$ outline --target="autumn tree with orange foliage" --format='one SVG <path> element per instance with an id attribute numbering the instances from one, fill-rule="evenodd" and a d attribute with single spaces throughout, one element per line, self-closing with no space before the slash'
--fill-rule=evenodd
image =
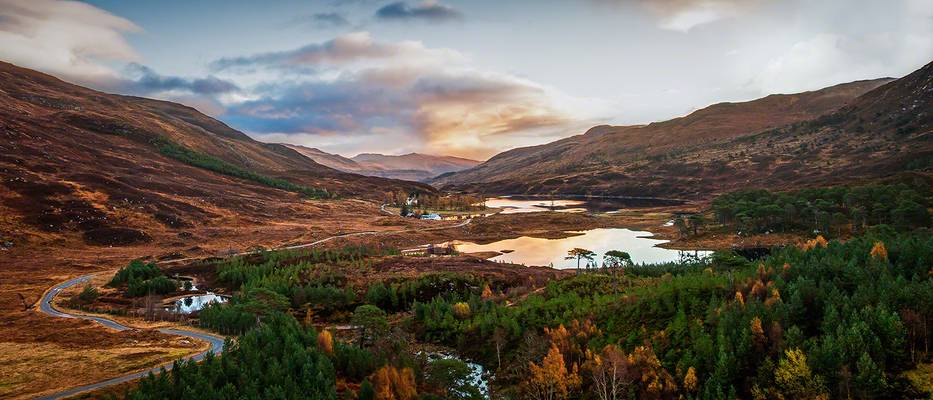
<path id="1" fill-rule="evenodd" d="M 574 392 L 580 388 L 582 380 L 579 374 L 577 365 L 573 364 L 568 371 L 563 356 L 557 346 L 552 345 L 540 365 L 529 363 L 530 376 L 523 386 L 528 397 L 535 400 L 556 400 L 569 399 Z"/>
<path id="2" fill-rule="evenodd" d="M 887 261 L 888 257 L 888 252 L 883 242 L 877 241 L 879 242 L 875 242 L 870 252 L 870 256 L 875 259 L 882 261 Z"/>
<path id="3" fill-rule="evenodd" d="M 331 332 L 327 330 L 324 330 L 319 333 L 317 338 L 318 346 L 324 352 L 329 355 L 333 355 L 334 349 L 333 336 Z"/>
<path id="4" fill-rule="evenodd" d="M 390 365 L 385 365 L 375 372 L 370 379 L 374 387 L 377 400 L 412 400 L 417 398 L 417 387 L 413 370 L 407 367 L 400 369 Z"/>
<path id="5" fill-rule="evenodd" d="M 818 235 L 817 237 L 804 243 L 801 247 L 803 250 L 808 251 L 820 247 L 825 248 L 828 244 L 827 240 L 821 235 Z"/>
<path id="6" fill-rule="evenodd" d="M 569 329 L 562 324 L 555 328 L 544 328 L 545 335 L 549 338 L 552 345 L 557 346 L 569 363 L 581 364 L 587 359 L 586 354 L 587 345 L 591 338 L 600 336 L 603 333 L 589 320 L 580 321 L 575 319 L 571 321 Z"/>
<path id="7" fill-rule="evenodd" d="M 691 393 L 696 392 L 698 385 L 698 380 L 695 368 L 691 366 L 688 369 L 684 377 L 683 382 L 683 388 L 685 392 Z"/>
<path id="8" fill-rule="evenodd" d="M 782 301 L 781 297 L 780 292 L 777 288 L 772 288 L 770 294 L 770 296 L 765 300 L 764 304 L 769 307 L 773 305 Z"/>
<path id="9" fill-rule="evenodd" d="M 762 326 L 762 322 L 760 318 L 756 316 L 750 322 L 750 329 L 754 346 L 756 350 L 760 351 L 764 349 L 767 343 L 767 339 Z"/>
<path id="10" fill-rule="evenodd" d="M 669 372 L 662 366 L 653 349 L 649 346 L 637 346 L 629 356 L 629 362 L 640 377 L 640 387 L 638 397 L 640 399 L 658 399 L 671 397 L 678 389 L 676 382 Z"/>
<path id="11" fill-rule="evenodd" d="M 493 298 L 494 294 L 491 289 L 488 283 L 484 285 L 481 297 L 484 300 L 489 300 Z"/>

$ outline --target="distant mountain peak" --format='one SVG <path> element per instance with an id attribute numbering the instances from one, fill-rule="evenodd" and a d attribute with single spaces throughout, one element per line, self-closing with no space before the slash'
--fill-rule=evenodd
<path id="1" fill-rule="evenodd" d="M 417 181 L 423 181 L 442 174 L 459 171 L 477 166 L 481 162 L 464 158 L 449 156 L 437 156 L 413 152 L 400 155 L 387 155 L 376 153 L 361 153 L 351 158 L 325 152 L 315 148 L 296 145 L 287 145 L 311 159 L 323 165 L 343 171 L 375 176 Z"/>

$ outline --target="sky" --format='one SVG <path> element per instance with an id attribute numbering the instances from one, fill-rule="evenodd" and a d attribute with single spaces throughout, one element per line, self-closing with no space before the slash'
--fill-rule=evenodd
<path id="1" fill-rule="evenodd" d="M 861 79 L 903 76 L 933 60 L 933 0 L 462 0 L 160 1 L 99 0 L 86 2 L 51 0 L 0 0 L 0 60 L 39 70 L 98 90 L 170 100 L 190 105 L 262 141 L 300 144 L 351 157 L 361 152 L 447 154 L 483 160 L 509 148 L 545 143 L 580 133 L 597 124 L 629 125 L 669 119 L 721 101 L 747 101 L 774 93 L 795 93 Z"/>

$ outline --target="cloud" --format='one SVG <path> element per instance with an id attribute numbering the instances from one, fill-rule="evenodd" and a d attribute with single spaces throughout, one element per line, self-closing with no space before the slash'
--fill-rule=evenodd
<path id="1" fill-rule="evenodd" d="M 508 146 L 525 145 L 544 139 L 561 137 L 591 123 L 570 116 L 565 97 L 554 90 L 515 76 L 476 69 L 467 59 L 450 50 L 426 48 L 419 42 L 380 42 L 371 40 L 368 35 L 356 34 L 354 38 L 367 38 L 364 46 L 354 46 L 352 51 L 337 51 L 328 43 L 308 45 L 296 50 L 241 58 L 238 71 L 247 74 L 263 74 L 265 69 L 274 70 L 304 68 L 305 73 L 293 75 L 291 79 L 270 82 L 253 87 L 254 99 L 230 106 L 223 116 L 225 121 L 265 140 L 277 140 L 326 148 L 332 151 L 340 151 L 353 142 L 357 144 L 353 151 L 397 152 L 401 146 L 407 151 L 422 151 L 485 158 Z M 326 64 L 335 70 L 325 72 L 315 66 Z M 363 57 L 366 63 L 355 63 Z"/>
<path id="2" fill-rule="evenodd" d="M 333 12 L 328 12 L 326 13 L 315 13 L 308 18 L 309 22 L 318 27 L 328 28 L 349 26 L 350 24 L 346 17 L 339 13 Z"/>
<path id="3" fill-rule="evenodd" d="M 181 91 L 204 95 L 218 95 L 240 90 L 235 83 L 212 76 L 201 78 L 187 78 L 161 75 L 146 66 L 135 63 L 131 63 L 126 67 L 129 78 L 122 80 L 118 83 L 120 92 L 147 95 L 155 93 L 171 91 Z"/>
<path id="4" fill-rule="evenodd" d="M 697 27 L 740 15 L 762 0 L 591 0 L 591 2 L 606 5 L 626 6 L 633 5 L 649 11 L 657 19 L 659 28 L 686 33 Z"/>
<path id="5" fill-rule="evenodd" d="M 813 18 L 817 20 L 835 18 L 846 22 L 832 26 L 821 25 L 784 43 L 769 44 L 761 62 L 731 71 L 730 75 L 734 76 L 755 94 L 790 93 L 817 89 L 840 83 L 891 76 L 900 78 L 929 62 L 933 49 L 933 3 L 926 1 L 906 1 L 901 8 L 892 11 L 891 4 L 867 1 L 862 3 L 847 2 L 838 4 L 809 3 L 803 8 L 796 10 L 797 18 Z M 874 24 L 884 28 L 864 29 Z M 739 57 L 732 65 L 744 62 Z"/>
<path id="6" fill-rule="evenodd" d="M 356 32 L 339 36 L 323 43 L 310 44 L 294 50 L 265 53 L 242 57 L 222 58 L 211 63 L 211 68 L 216 71 L 241 68 L 274 67 L 282 69 L 294 69 L 308 73 L 313 68 L 346 64 L 361 61 L 372 61 L 380 59 L 403 58 L 413 61 L 435 59 L 443 57 L 460 57 L 459 53 L 448 50 L 431 50 L 426 48 L 420 42 L 408 41 L 393 43 L 381 43 L 374 41 L 369 32 Z"/>
<path id="7" fill-rule="evenodd" d="M 126 34 L 141 32 L 141 28 L 132 22 L 85 3 L 53 0 L 0 0 L 0 59 L 25 67 L 39 70 L 79 84 L 105 91 L 144 96 L 184 102 L 212 115 L 223 114 L 224 107 L 217 97 L 240 89 L 233 82 L 211 76 L 200 78 L 186 78 L 161 75 L 141 64 L 141 58 L 136 51 L 125 39 Z"/>
<path id="8" fill-rule="evenodd" d="M 43 70 L 74 81 L 85 83 L 112 78 L 116 73 L 108 66 L 108 62 L 136 62 L 141 58 L 123 36 L 128 33 L 142 32 L 140 28 L 130 21 L 85 3 L 53 0 L 32 0 L 28 1 L 0 0 L 0 56 L 5 60 L 25 67 Z"/>
<path id="9" fill-rule="evenodd" d="M 420 4 L 412 6 L 403 1 L 399 1 L 387 5 L 377 10 L 375 16 L 378 19 L 387 21 L 392 20 L 421 20 L 433 22 L 442 22 L 454 20 L 460 20 L 463 16 L 461 12 L 449 6 L 441 4 L 435 1 L 426 1 Z"/>

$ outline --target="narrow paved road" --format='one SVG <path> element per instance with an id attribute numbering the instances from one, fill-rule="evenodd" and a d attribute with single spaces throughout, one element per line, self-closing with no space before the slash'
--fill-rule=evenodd
<path id="1" fill-rule="evenodd" d="M 75 285 L 89 281 L 93 275 L 88 275 L 69 280 L 57 285 L 45 293 L 39 305 L 39 311 L 51 316 L 65 318 L 75 318 L 91 320 L 99 323 L 108 328 L 120 331 L 133 329 L 113 320 L 101 317 L 77 314 L 70 314 L 56 309 L 53 304 L 54 298 L 64 290 Z M 104 381 L 77 387 L 40 398 L 41 399 L 59 399 L 75 395 L 83 392 L 97 389 L 141 378 L 151 372 L 158 373 L 163 366 L 167 371 L 172 368 L 172 362 L 152 368 Z M 167 334 L 187 337 L 207 341 L 210 345 L 208 350 L 183 358 L 199 361 L 209 352 L 216 354 L 222 353 L 224 346 L 224 338 L 217 336 L 182 329 L 162 328 L 157 331 Z"/>
<path id="2" fill-rule="evenodd" d="M 86 319 L 97 322 L 108 328 L 120 331 L 134 329 L 113 320 L 101 317 L 77 314 L 70 314 L 56 309 L 53 304 L 54 298 L 64 290 L 75 285 L 89 281 L 93 275 L 87 275 L 66 281 L 55 286 L 44 294 L 39 305 L 39 311 L 53 317 Z M 38 399 L 59 399 L 73 396 L 80 393 L 134 380 L 145 376 L 151 372 L 156 373 L 162 368 L 171 369 L 173 363 L 169 363 L 146 370 L 95 383 L 73 388 L 47 396 Z M 162 328 L 157 331 L 167 334 L 181 336 L 208 341 L 211 347 L 203 352 L 184 358 L 199 361 L 209 352 L 216 354 L 222 353 L 224 346 L 224 338 L 217 336 L 182 329 Z M 471 223 L 473 219 L 468 219 L 463 222 L 455 225 L 409 230 L 387 231 L 366 231 L 337 235 L 309 243 L 282 247 L 278 250 L 298 249 L 310 247 L 340 238 L 359 236 L 449 229 L 466 226 Z M 162 261 L 161 264 L 195 260 L 199 257 Z M 382 205 L 380 211 L 390 214 Z M 242 255 L 249 254 L 249 252 L 235 254 Z"/>

